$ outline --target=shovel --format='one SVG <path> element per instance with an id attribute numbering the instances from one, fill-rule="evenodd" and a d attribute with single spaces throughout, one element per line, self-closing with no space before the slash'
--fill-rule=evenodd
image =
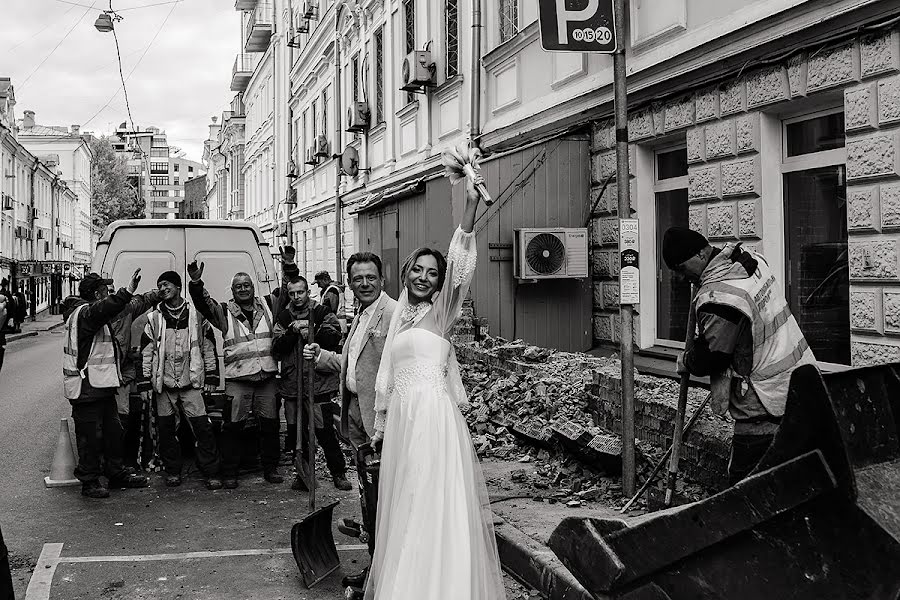
<path id="1" fill-rule="evenodd" d="M 679 394 L 674 427 L 674 433 L 665 494 L 664 504 L 667 508 L 672 505 L 676 484 L 683 441 L 683 434 L 688 391 L 690 386 L 690 373 L 685 373 L 681 375 Z M 696 324 L 696 290 L 692 284 L 691 289 L 691 300 L 689 308 L 685 346 L 685 354 L 689 353 L 693 347 Z"/>
<path id="2" fill-rule="evenodd" d="M 334 502 L 316 510 L 316 480 L 315 469 L 316 445 L 315 434 L 314 361 L 304 362 L 298 342 L 297 382 L 298 396 L 298 417 L 302 415 L 301 402 L 307 402 L 307 429 L 306 436 L 302 435 L 302 418 L 297 419 L 297 446 L 295 462 L 298 468 L 298 474 L 307 485 L 309 492 L 309 505 L 310 513 L 301 521 L 293 526 L 291 532 L 291 541 L 292 553 L 299 568 L 306 588 L 310 589 L 340 567 L 340 562 L 333 536 L 333 511 L 339 502 Z M 309 343 L 314 343 L 314 320 L 310 309 Z M 308 369 L 308 393 L 303 397 L 303 374 Z M 301 448 L 304 441 L 307 445 L 307 464 L 303 464 Z"/>

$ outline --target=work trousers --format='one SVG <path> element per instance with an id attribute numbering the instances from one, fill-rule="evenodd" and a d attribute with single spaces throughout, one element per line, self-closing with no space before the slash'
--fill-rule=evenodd
<path id="1" fill-rule="evenodd" d="M 340 414 L 340 407 L 331 400 L 332 393 L 325 393 L 315 397 L 314 429 L 317 443 L 323 450 L 328 468 L 332 476 L 344 475 L 346 471 L 346 462 L 337 435 L 334 422 L 334 416 Z M 297 398 L 284 398 L 287 427 L 286 446 L 296 448 L 297 434 Z M 302 420 L 301 425 L 304 435 L 308 429 L 307 406 L 304 402 L 302 410 Z M 308 462 L 308 444 L 304 443 L 301 448 L 301 452 L 304 462 Z M 305 440 L 305 435 L 300 438 Z"/>
<path id="2" fill-rule="evenodd" d="M 118 388 L 116 396 L 117 409 L 123 430 L 123 460 L 126 466 L 132 467 L 137 465 L 138 450 L 140 445 L 140 432 L 141 420 L 144 415 L 143 406 L 137 403 L 132 408 L 131 384 L 126 384 Z"/>
<path id="3" fill-rule="evenodd" d="M 760 461 L 772 442 L 774 434 L 734 434 L 732 440 L 732 449 L 728 467 L 729 485 L 734 485 L 748 476 Z"/>
<path id="4" fill-rule="evenodd" d="M 242 434 L 246 421 L 253 415 L 258 419 L 260 440 L 260 458 L 264 472 L 268 473 L 277 469 L 280 456 L 279 447 L 279 437 L 280 423 L 277 417 L 276 380 L 272 377 L 258 382 L 227 381 L 225 386 L 226 404 L 223 414 L 224 420 L 220 438 L 221 464 L 222 477 L 233 478 L 237 477 L 243 450 Z"/>
<path id="5" fill-rule="evenodd" d="M 160 454 L 167 474 L 181 475 L 183 464 L 181 444 L 177 436 L 180 420 L 180 413 L 182 409 L 195 438 L 195 462 L 202 475 L 207 478 L 219 476 L 220 463 L 211 422 L 205 411 L 205 404 L 200 390 L 191 388 L 181 389 L 164 388 L 162 393 L 156 395 L 160 441 Z"/>
<path id="6" fill-rule="evenodd" d="M 123 430 L 119 419 L 114 391 L 109 396 L 72 404 L 72 415 L 75 427 L 77 446 L 79 457 L 78 465 L 73 473 L 83 483 L 92 483 L 98 481 L 102 473 L 101 458 L 104 460 L 105 472 L 109 479 L 123 478 L 126 474 L 123 464 L 122 451 Z"/>

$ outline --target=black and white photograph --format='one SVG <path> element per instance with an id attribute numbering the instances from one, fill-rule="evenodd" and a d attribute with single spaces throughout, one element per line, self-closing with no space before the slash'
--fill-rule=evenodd
<path id="1" fill-rule="evenodd" d="M 900 600 L 900 0 L 1 0 L 0 32 L 0 600 Z"/>

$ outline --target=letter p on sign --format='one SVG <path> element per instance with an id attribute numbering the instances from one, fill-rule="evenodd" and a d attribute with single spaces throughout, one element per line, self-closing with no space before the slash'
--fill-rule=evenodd
<path id="1" fill-rule="evenodd" d="M 558 51 L 613 53 L 616 47 L 613 0 L 539 0 L 541 38 L 543 50 Z"/>

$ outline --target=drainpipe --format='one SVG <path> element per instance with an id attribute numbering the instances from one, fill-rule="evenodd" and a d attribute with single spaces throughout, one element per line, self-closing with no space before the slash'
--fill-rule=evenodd
<path id="1" fill-rule="evenodd" d="M 481 0 L 472 0 L 472 39 L 471 50 L 472 54 L 471 67 L 470 135 L 472 146 L 480 147 L 479 139 L 480 135 L 481 75 L 481 31 L 482 27 L 481 18 Z"/>
<path id="2" fill-rule="evenodd" d="M 334 150 L 333 157 L 335 161 L 335 198 L 334 202 L 335 220 L 335 282 L 339 284 L 342 282 L 342 230 L 341 181 L 341 162 L 338 157 L 342 139 L 341 86 L 340 40 L 340 18 L 342 9 L 346 7 L 346 3 L 342 2 L 336 9 L 335 20 L 334 58 L 335 71 L 334 88 L 334 99 L 335 113 L 333 118 L 335 129 Z"/>

